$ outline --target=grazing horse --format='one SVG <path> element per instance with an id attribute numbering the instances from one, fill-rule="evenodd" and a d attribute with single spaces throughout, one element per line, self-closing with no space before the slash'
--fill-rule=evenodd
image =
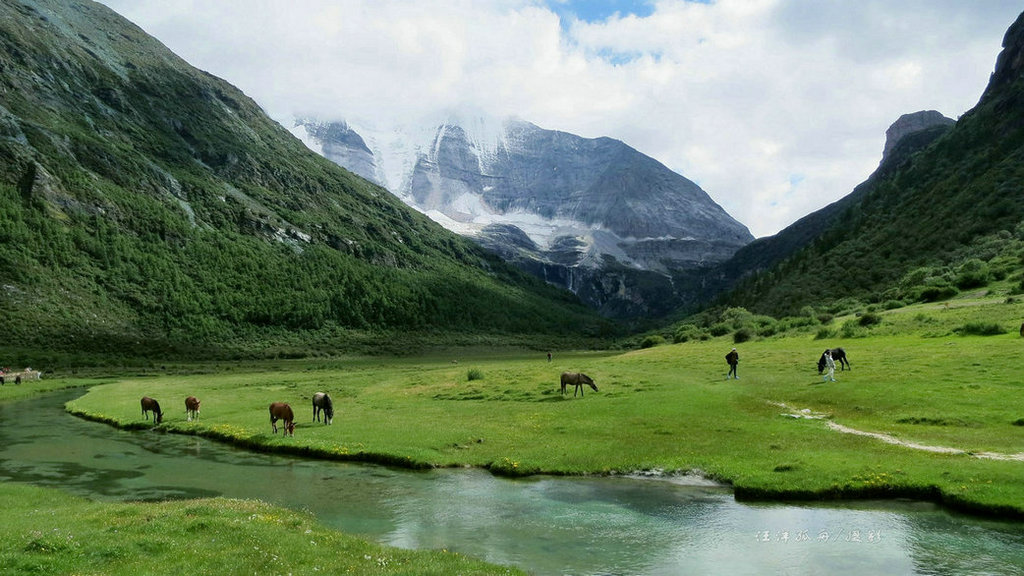
<path id="1" fill-rule="evenodd" d="M 270 419 L 275 435 L 278 431 L 276 423 L 279 419 L 283 421 L 284 431 L 284 435 L 294 435 L 294 415 L 290 406 L 286 403 L 278 402 L 273 402 L 269 407 Z"/>
<path id="2" fill-rule="evenodd" d="M 154 421 L 156 425 L 162 423 L 162 411 L 157 401 L 147 396 L 142 397 L 140 402 L 143 416 L 148 420 L 150 411 L 154 412 Z"/>
<path id="3" fill-rule="evenodd" d="M 323 410 L 324 418 L 324 423 L 329 426 L 332 422 L 334 413 L 332 398 L 327 393 L 319 392 L 314 394 L 312 398 L 313 414 L 314 421 L 319 421 L 320 417 L 320 411 Z"/>
<path id="4" fill-rule="evenodd" d="M 583 396 L 583 385 L 589 385 L 595 391 L 599 390 L 592 379 L 583 373 L 569 372 L 563 372 L 561 375 L 561 394 L 567 394 L 567 385 L 571 384 L 575 386 L 574 393 L 575 398 L 577 391 Z"/>
<path id="5" fill-rule="evenodd" d="M 192 421 L 194 417 L 197 421 L 200 411 L 200 400 L 193 396 L 188 396 L 185 400 L 186 413 L 187 417 L 187 421 Z"/>
<path id="6" fill-rule="evenodd" d="M 846 368 L 850 367 L 846 354 L 843 348 L 835 348 L 828 350 L 830 353 L 834 362 L 841 366 L 841 370 L 845 371 Z M 819 374 L 822 374 L 826 364 L 824 351 L 822 355 L 819 359 L 817 365 Z"/>

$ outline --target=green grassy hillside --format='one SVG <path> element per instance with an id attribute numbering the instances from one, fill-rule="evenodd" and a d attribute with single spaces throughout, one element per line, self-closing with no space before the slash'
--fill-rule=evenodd
<path id="1" fill-rule="evenodd" d="M 567 294 L 511 269 L 495 257 L 439 227 L 387 193 L 309 151 L 235 87 L 189 66 L 152 38 L 105 7 L 89 1 L 17 0 L 0 4 L 0 266 L 0 314 L 5 326 L 6 343 L 32 358 L 31 350 L 144 354 L 221 354 L 283 347 L 332 349 L 371 334 L 425 332 L 595 336 L 609 328 Z"/>
<path id="2" fill-rule="evenodd" d="M 877 303 L 909 273 L 920 267 L 937 268 L 960 265 L 959 256 L 981 236 L 1017 233 L 1024 217 L 1024 79 L 1019 63 L 1024 60 L 1024 19 L 1020 19 L 1008 30 L 991 83 L 978 105 L 960 118 L 953 127 L 917 140 L 911 150 L 906 149 L 848 197 L 769 239 L 762 240 L 736 256 L 747 259 L 747 269 L 736 271 L 737 263 L 727 264 L 721 274 L 732 277 L 749 274 L 722 302 L 773 315 L 794 314 L 806 305 L 819 306 L 848 298 Z M 814 234 L 805 234 L 808 222 L 818 227 Z M 773 264 L 781 257 L 786 258 L 779 265 L 765 269 L 764 263 Z"/>

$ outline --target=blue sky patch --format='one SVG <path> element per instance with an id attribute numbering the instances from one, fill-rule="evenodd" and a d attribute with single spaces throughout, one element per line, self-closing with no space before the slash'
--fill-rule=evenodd
<path id="1" fill-rule="evenodd" d="M 646 0 L 547 0 L 547 6 L 563 20 L 563 25 L 573 18 L 586 22 L 602 22 L 617 13 L 621 16 L 634 15 L 641 17 L 646 17 L 652 15 L 654 8 L 653 3 Z"/>

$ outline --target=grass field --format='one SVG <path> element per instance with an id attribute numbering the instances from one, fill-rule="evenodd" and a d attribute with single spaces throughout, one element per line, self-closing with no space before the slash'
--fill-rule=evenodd
<path id="1" fill-rule="evenodd" d="M 882 313 L 882 323 L 854 332 L 840 329 L 849 319 L 837 318 L 835 329 L 857 337 L 820 339 L 821 330 L 798 332 L 740 344 L 739 380 L 726 380 L 725 353 L 734 345 L 728 337 L 620 353 L 556 353 L 550 364 L 544 354 L 468 351 L 429 358 L 360 358 L 332 361 L 291 361 L 269 369 L 128 378 L 96 387 L 68 407 L 75 413 L 126 427 L 149 426 L 141 417 L 139 398 L 145 394 L 160 400 L 166 413 L 163 427 L 169 431 L 210 436 L 253 448 L 413 466 L 480 466 L 501 474 L 599 474 L 643 470 L 696 471 L 732 484 L 740 498 L 840 498 L 906 496 L 935 500 L 966 510 L 1024 518 L 1024 386 L 1021 382 L 1021 339 L 1016 332 L 1024 307 L 1003 298 L 964 298 L 948 304 L 910 307 Z M 854 368 L 837 374 L 838 383 L 824 383 L 816 373 L 815 361 L 826 346 L 844 346 Z M 595 378 L 600 390 L 579 398 L 561 396 L 557 381 L 562 370 L 580 370 Z M 272 434 L 266 407 L 272 400 L 291 403 L 298 421 L 294 438 Z M 332 427 L 312 423 L 311 395 L 319 390 L 331 393 L 337 413 Z M 993 336 L 960 336 L 957 329 L 970 322 L 1000 323 L 1007 332 Z M 185 421 L 183 398 L 196 394 L 203 402 L 198 422 Z M 862 432 L 887 435 L 890 441 L 837 431 L 831 424 Z"/>
<path id="2" fill-rule="evenodd" d="M 413 466 L 479 466 L 500 474 L 603 474 L 634 471 L 697 472 L 732 484 L 739 498 L 802 499 L 913 497 L 938 501 L 961 510 L 1024 519 L 1024 394 L 1019 327 L 1024 304 L 977 294 L 940 305 L 913 306 L 880 313 L 881 323 L 864 328 L 852 317 L 738 345 L 740 380 L 727 380 L 724 354 L 734 345 L 730 336 L 625 352 L 556 353 L 549 364 L 546 354 L 482 348 L 416 358 L 373 357 L 281 361 L 274 365 L 243 363 L 153 365 L 117 374 L 84 371 L 0 388 L 0 400 L 19 399 L 43 390 L 89 385 L 89 393 L 68 405 L 70 411 L 128 429 L 153 426 L 141 416 L 139 398 L 146 394 L 159 400 L 165 412 L 163 430 L 208 436 L 254 449 Z M 443 551 L 406 551 L 379 546 L 324 528 L 308 515 L 253 502 L 217 498 L 173 503 L 97 503 L 42 488 L 1 484 L 0 496 L 8 505 L 4 529 L 0 531 L 0 564 L 16 573 L 133 574 L 146 573 L 334 573 L 499 574 L 516 572 Z M 844 346 L 853 367 L 828 384 L 817 375 L 815 363 L 823 348 Z M 557 381 L 562 370 L 581 370 L 594 377 L 600 389 L 581 398 L 560 395 Z M 299 422 L 294 438 L 271 434 L 267 405 L 273 401 L 290 402 Z M 334 425 L 312 424 L 311 395 L 326 390 L 335 399 Z M 183 398 L 196 394 L 203 402 L 199 421 L 186 422 Z M 1000 326 L 1003 334 L 971 337 L 968 326 Z M 886 438 L 841 432 L 838 428 Z"/>
<path id="3" fill-rule="evenodd" d="M 411 551 L 376 545 L 319 525 L 310 514 L 273 507 L 257 501 L 219 498 L 170 503 L 99 503 L 71 496 L 52 489 L 3 484 L 0 488 L 7 516 L 0 534 L 0 563 L 4 574 L 64 574 L 118 576 L 136 576 L 142 574 L 227 574 L 522 574 L 518 570 L 491 565 L 448 551 Z"/>

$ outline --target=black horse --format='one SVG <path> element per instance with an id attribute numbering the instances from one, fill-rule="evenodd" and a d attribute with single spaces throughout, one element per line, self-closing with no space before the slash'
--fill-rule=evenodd
<path id="1" fill-rule="evenodd" d="M 826 350 L 826 351 L 830 353 L 834 362 L 841 366 L 841 370 L 845 371 L 845 369 L 850 367 L 846 354 L 843 348 L 835 348 Z M 818 361 L 818 371 L 821 375 L 826 367 L 825 354 L 824 351 Z"/>

